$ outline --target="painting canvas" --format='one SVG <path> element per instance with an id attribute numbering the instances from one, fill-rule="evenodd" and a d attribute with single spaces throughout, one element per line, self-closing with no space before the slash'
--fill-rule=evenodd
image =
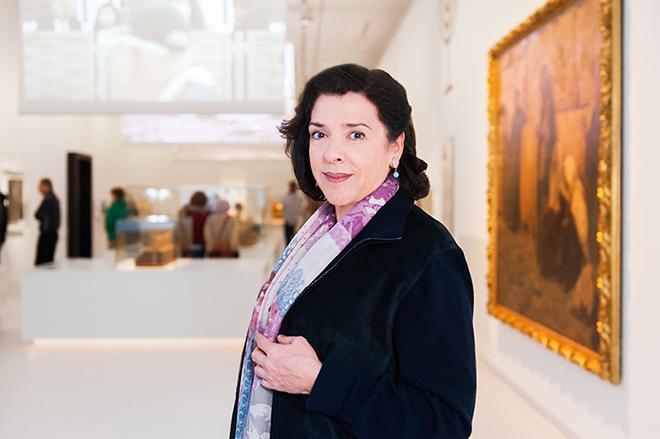
<path id="1" fill-rule="evenodd" d="M 13 167 L 9 168 L 4 166 L 0 163 L 0 190 L 7 196 L 6 200 L 8 211 L 8 224 L 7 231 L 8 235 L 19 235 L 23 234 L 25 226 L 25 198 L 23 173 L 19 170 Z"/>
<path id="2" fill-rule="evenodd" d="M 23 182 L 19 179 L 13 178 L 8 181 L 8 198 L 9 202 L 8 211 L 9 211 L 8 220 L 8 224 L 15 224 L 23 219 Z"/>
<path id="3" fill-rule="evenodd" d="M 491 49 L 489 84 L 490 150 L 489 221 L 490 235 L 489 258 L 489 312 L 589 370 L 614 383 L 619 381 L 619 305 L 620 97 L 620 6 L 616 0 L 552 0 Z"/>

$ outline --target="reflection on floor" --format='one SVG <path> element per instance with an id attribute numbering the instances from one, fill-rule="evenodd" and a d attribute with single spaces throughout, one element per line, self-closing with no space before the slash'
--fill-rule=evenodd
<path id="1" fill-rule="evenodd" d="M 21 343 L 19 335 L 19 285 L 17 271 L 0 265 L 0 438 L 15 439 L 114 439 L 227 438 L 241 346 L 241 341 L 179 342 L 159 342 L 109 343 L 94 345 L 87 343 L 65 344 L 43 344 Z M 479 395 L 473 437 L 479 439 L 519 438 L 552 439 L 565 437 L 516 394 L 485 365 L 480 364 Z"/>

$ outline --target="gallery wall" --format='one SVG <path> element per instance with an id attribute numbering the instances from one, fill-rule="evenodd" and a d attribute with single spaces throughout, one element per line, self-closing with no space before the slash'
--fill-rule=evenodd
<path id="1" fill-rule="evenodd" d="M 408 89 L 420 134 L 420 152 L 424 158 L 439 157 L 439 146 L 445 138 L 453 136 L 455 140 L 454 234 L 466 252 L 475 283 L 475 324 L 479 357 L 511 385 L 534 408 L 550 420 L 568 437 L 593 438 L 644 438 L 660 430 L 660 419 L 655 413 L 656 400 L 660 389 L 660 345 L 657 341 L 657 318 L 660 301 L 656 277 L 660 239 L 655 226 L 660 223 L 660 185 L 655 178 L 660 157 L 655 129 L 660 91 L 657 80 L 660 69 L 660 53 L 654 45 L 660 36 L 657 19 L 660 15 L 660 4 L 651 0 L 624 2 L 623 161 L 622 324 L 622 384 L 614 386 L 583 370 L 491 317 L 486 313 L 487 227 L 487 54 L 490 47 L 544 3 L 540 0 L 522 0 L 499 2 L 484 0 L 456 0 L 455 26 L 449 47 L 438 41 L 440 23 L 439 0 L 416 0 L 381 61 L 381 65 L 401 79 Z M 439 191 L 435 190 L 434 213 L 440 218 Z M 442 177 L 436 169 L 431 182 L 436 189 L 441 183 Z M 453 86 L 451 93 L 444 94 L 448 74 Z M 507 402 L 503 400 L 503 411 L 508 411 Z"/>
<path id="2" fill-rule="evenodd" d="M 440 31 L 437 25 L 438 9 L 435 1 L 419 1 L 413 3 L 380 60 L 379 67 L 385 70 L 406 87 L 408 99 L 413 109 L 412 116 L 415 129 L 418 156 L 428 163 L 427 173 L 432 184 L 431 199 L 434 213 L 440 210 L 439 202 L 441 189 L 440 162 L 441 133 L 440 129 L 441 111 L 438 99 L 441 85 L 436 79 L 440 70 Z"/>

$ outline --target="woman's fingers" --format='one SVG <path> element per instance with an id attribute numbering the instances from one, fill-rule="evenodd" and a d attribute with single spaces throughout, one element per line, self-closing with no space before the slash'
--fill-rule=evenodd
<path id="1" fill-rule="evenodd" d="M 260 383 L 265 389 L 297 394 L 309 394 L 320 369 L 321 364 L 313 348 L 303 336 L 291 336 L 279 335 L 276 342 L 272 342 L 262 335 L 258 333 L 255 338 L 257 345 L 254 349 L 251 356 L 254 363 L 256 377 L 260 379 Z M 292 357 L 296 360 L 291 361 Z"/>
<path id="2" fill-rule="evenodd" d="M 255 337 L 255 341 L 256 341 L 258 347 L 267 355 L 268 355 L 270 348 L 273 343 L 269 340 L 263 335 L 259 333 L 257 333 Z"/>
<path id="3" fill-rule="evenodd" d="M 296 337 L 292 336 L 278 335 L 277 339 L 279 343 L 284 344 L 290 344 L 294 341 Z"/>
<path id="4" fill-rule="evenodd" d="M 260 380 L 261 378 L 261 383 L 262 387 L 267 388 L 265 389 L 273 390 L 273 386 L 268 380 L 266 376 L 266 372 L 265 369 L 260 366 L 256 366 L 255 369 L 255 374 Z"/>
<path id="5" fill-rule="evenodd" d="M 255 368 L 255 375 L 259 378 L 263 380 L 265 377 L 266 373 L 264 368 L 260 366 L 257 365 Z"/>
<path id="6" fill-rule="evenodd" d="M 266 356 L 266 355 L 262 350 L 257 347 L 258 348 L 255 348 L 251 356 L 252 360 L 257 364 L 261 365 L 265 362 Z"/>

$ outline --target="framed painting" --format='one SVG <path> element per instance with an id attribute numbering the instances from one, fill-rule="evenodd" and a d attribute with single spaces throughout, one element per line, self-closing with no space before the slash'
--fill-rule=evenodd
<path id="1" fill-rule="evenodd" d="M 488 312 L 587 370 L 614 384 L 620 383 L 620 309 L 621 125 L 621 0 L 551 0 L 494 46 L 489 53 L 489 221 L 488 275 L 489 293 Z"/>
<path id="2" fill-rule="evenodd" d="M 23 206 L 23 183 L 22 179 L 17 178 L 13 178 L 8 181 L 9 214 L 8 223 L 11 224 L 15 224 L 24 219 Z"/>
<path id="3" fill-rule="evenodd" d="M 23 183 L 23 175 L 21 172 L 12 170 L 4 170 L 0 175 L 0 190 L 4 192 L 7 197 L 8 207 L 8 235 L 22 235 L 25 221 L 25 197 Z"/>

